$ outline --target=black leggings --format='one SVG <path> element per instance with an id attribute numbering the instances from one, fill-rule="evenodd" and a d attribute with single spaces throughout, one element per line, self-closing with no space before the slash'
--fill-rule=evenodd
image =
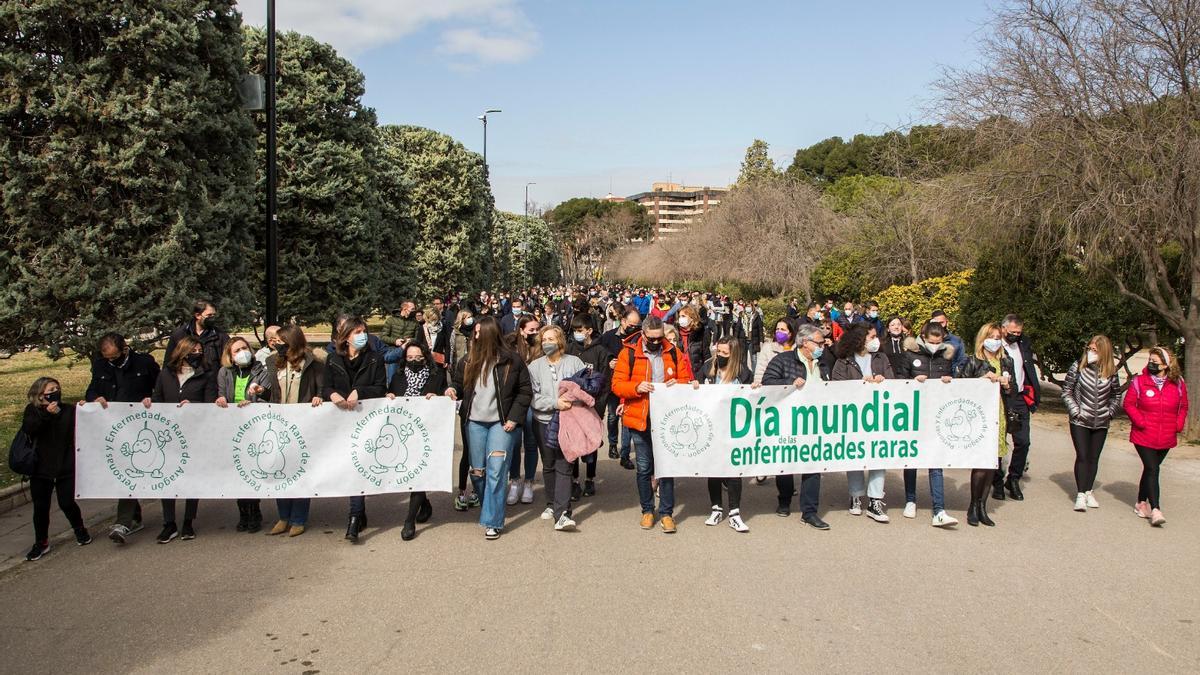
<path id="1" fill-rule="evenodd" d="M 1094 486 L 1100 455 L 1103 449 L 1108 430 L 1107 428 L 1093 429 L 1071 424 L 1070 432 L 1076 455 L 1074 467 L 1074 473 L 1077 491 L 1081 493 L 1091 491 Z"/>
<path id="2" fill-rule="evenodd" d="M 460 493 L 466 492 L 469 467 L 469 452 L 466 446 L 467 433 L 465 423 L 460 423 L 460 427 L 462 431 L 461 435 L 464 441 L 462 453 L 458 469 L 458 489 Z"/>
<path id="3" fill-rule="evenodd" d="M 729 511 L 731 512 L 740 510 L 740 502 L 742 490 L 742 478 L 707 478 L 708 491 L 711 505 L 719 507 L 722 503 L 722 485 L 726 486 L 729 494 Z"/>
<path id="4" fill-rule="evenodd" d="M 1168 453 L 1167 449 L 1153 449 L 1138 445 L 1134 445 L 1143 464 L 1143 470 L 1139 485 L 1138 502 L 1148 501 L 1152 509 L 1160 509 L 1159 470 Z"/>
<path id="5" fill-rule="evenodd" d="M 40 543 L 48 541 L 48 535 L 51 501 L 54 492 L 57 492 L 57 500 L 60 508 L 74 529 L 78 530 L 84 527 L 81 512 L 74 499 L 74 475 L 54 479 L 30 477 L 30 492 L 34 508 L 33 517 L 36 541 Z"/>
<path id="6" fill-rule="evenodd" d="M 971 487 L 971 499 L 973 502 L 986 500 L 988 494 L 987 490 L 990 483 L 991 484 L 996 473 L 996 469 L 973 469 L 971 473 L 970 483 Z"/>
<path id="7" fill-rule="evenodd" d="M 586 480 L 594 480 L 597 470 L 596 453 L 587 456 L 593 461 L 582 460 L 586 467 Z M 577 482 L 580 475 L 579 465 L 581 460 L 577 459 L 572 462 L 572 478 Z"/>

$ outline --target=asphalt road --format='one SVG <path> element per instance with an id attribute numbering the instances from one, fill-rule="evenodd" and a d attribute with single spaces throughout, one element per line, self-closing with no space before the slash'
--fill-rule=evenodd
<path id="1" fill-rule="evenodd" d="M 316 501 L 309 532 L 292 540 L 233 532 L 233 503 L 201 502 L 197 540 L 156 546 L 157 507 L 147 507 L 148 528 L 122 549 L 101 538 L 89 547 L 60 546 L 38 563 L 24 563 L 0 576 L 2 667 L 5 672 L 540 672 L 755 671 L 850 672 L 1200 672 L 1200 521 L 1190 507 L 1200 481 L 1200 461 L 1169 458 L 1164 465 L 1165 528 L 1155 529 L 1131 514 L 1141 464 L 1123 438 L 1111 438 L 1101 464 L 1097 511 L 1073 513 L 1072 451 L 1065 431 L 1036 424 L 1025 502 L 991 502 L 997 528 L 966 527 L 966 472 L 947 473 L 948 506 L 963 523 L 953 532 L 929 527 L 927 482 L 921 476 L 919 518 L 904 520 L 901 475 L 888 474 L 890 525 L 846 514 L 844 476 L 825 478 L 821 511 L 833 529 L 823 533 L 774 514 L 774 487 L 746 485 L 743 508 L 751 533 L 703 526 L 709 505 L 703 480 L 679 481 L 678 534 L 641 531 L 633 473 L 604 458 L 600 468 L 600 494 L 576 507 L 579 533 L 556 533 L 538 517 L 540 504 L 514 507 L 504 537 L 486 542 L 475 520 L 479 512 L 455 513 L 447 493 L 434 496 L 435 516 L 410 543 L 399 538 L 403 499 L 375 496 L 367 502 L 372 526 L 359 546 L 344 542 L 344 500 Z"/>

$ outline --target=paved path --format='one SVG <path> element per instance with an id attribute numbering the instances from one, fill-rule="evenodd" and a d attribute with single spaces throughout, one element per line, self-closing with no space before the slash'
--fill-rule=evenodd
<path id="1" fill-rule="evenodd" d="M 293 540 L 235 533 L 232 503 L 201 502 L 197 540 L 157 546 L 152 525 L 122 549 L 99 537 L 90 547 L 59 546 L 39 563 L 19 563 L 0 577 L 4 669 L 9 672 L 226 672 L 646 672 L 815 671 L 944 672 L 1200 672 L 1200 518 L 1192 509 L 1200 478 L 1200 461 L 1183 459 L 1164 463 L 1165 528 L 1153 529 L 1130 513 L 1141 466 L 1126 441 L 1111 439 L 1101 463 L 1098 511 L 1072 512 L 1071 446 L 1064 432 L 1041 423 L 1036 426 L 1026 501 L 993 504 L 997 528 L 930 528 L 926 484 L 920 483 L 921 509 L 917 520 L 903 520 L 901 476 L 888 476 L 892 524 L 882 525 L 844 512 L 845 479 L 834 475 L 823 484 L 823 514 L 833 530 L 820 533 L 773 514 L 774 487 L 745 486 L 749 535 L 702 525 L 708 508 L 704 481 L 681 481 L 678 534 L 640 531 L 633 475 L 604 458 L 599 495 L 577 507 L 580 533 L 554 533 L 533 506 L 517 507 L 504 538 L 487 543 L 471 514 L 454 513 L 447 494 L 435 496 L 435 517 L 411 543 L 399 539 L 402 502 L 393 496 L 369 499 L 372 528 L 358 547 L 343 542 L 345 505 L 340 499 L 316 502 L 310 532 Z M 0 518 L 0 551 L 25 550 L 30 543 L 27 507 Z M 946 477 L 951 513 L 965 521 L 968 484 L 958 471 Z M 147 522 L 158 524 L 157 506 L 147 506 Z"/>

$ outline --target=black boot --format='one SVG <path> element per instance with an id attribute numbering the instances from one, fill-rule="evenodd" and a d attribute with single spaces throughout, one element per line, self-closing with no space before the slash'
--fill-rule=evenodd
<path id="1" fill-rule="evenodd" d="M 1006 499 L 1003 483 L 998 484 L 994 484 L 992 490 L 992 498 L 998 500 L 1002 501 Z"/>
<path id="2" fill-rule="evenodd" d="M 978 522 L 986 526 L 992 527 L 996 523 L 988 516 L 986 509 L 986 498 L 977 501 L 976 511 Z"/>
<path id="3" fill-rule="evenodd" d="M 968 525 L 974 527 L 978 526 L 980 521 L 978 516 L 979 508 L 979 501 L 972 500 L 969 505 L 967 513 L 967 521 Z"/>
<path id="4" fill-rule="evenodd" d="M 409 541 L 415 538 L 416 533 L 414 521 L 406 520 L 403 525 L 401 532 L 401 538 L 405 541 Z"/>
<path id="5" fill-rule="evenodd" d="M 362 526 L 361 520 L 359 516 L 351 515 L 349 519 L 345 538 L 353 543 L 357 543 Z"/>
<path id="6" fill-rule="evenodd" d="M 1010 476 L 1007 480 L 1005 484 L 1010 498 L 1017 501 L 1023 501 L 1024 497 L 1020 485 L 1020 478 L 1015 476 Z"/>
<path id="7" fill-rule="evenodd" d="M 425 523 L 429 521 L 433 512 L 431 502 L 426 497 L 419 506 L 417 511 L 415 520 L 419 523 Z"/>
<path id="8" fill-rule="evenodd" d="M 247 505 L 239 501 L 237 504 L 239 515 L 239 519 L 236 527 L 236 531 L 241 532 L 247 531 L 249 516 Z"/>
<path id="9" fill-rule="evenodd" d="M 253 501 L 248 507 L 248 516 L 246 532 L 251 533 L 256 533 L 261 530 L 263 517 L 259 501 Z"/>

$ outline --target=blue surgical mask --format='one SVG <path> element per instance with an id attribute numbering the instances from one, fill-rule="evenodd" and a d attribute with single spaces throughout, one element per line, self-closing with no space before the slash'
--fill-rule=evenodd
<path id="1" fill-rule="evenodd" d="M 358 350 L 362 350 L 368 343 L 368 334 L 364 332 L 354 335 L 351 339 L 351 344 Z"/>
<path id="2" fill-rule="evenodd" d="M 824 347 L 817 347 L 812 351 L 812 355 L 813 359 L 820 359 L 824 352 Z"/>
<path id="3" fill-rule="evenodd" d="M 586 340 L 586 336 L 584 333 L 576 332 L 573 334 L 574 340 L 578 343 L 582 343 Z"/>

